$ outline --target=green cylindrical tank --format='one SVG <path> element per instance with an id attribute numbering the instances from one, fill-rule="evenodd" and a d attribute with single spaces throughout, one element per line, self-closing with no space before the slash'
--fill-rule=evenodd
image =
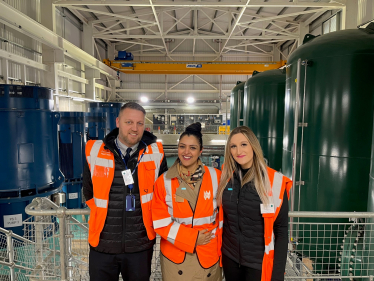
<path id="1" fill-rule="evenodd" d="M 244 86 L 245 82 L 238 81 L 236 86 L 232 89 L 230 99 L 230 130 L 231 130 L 242 125 L 243 125 L 243 106 Z"/>
<path id="2" fill-rule="evenodd" d="M 287 176 L 293 179 L 294 185 L 292 192 L 291 204 L 295 211 L 366 211 L 369 180 L 367 176 L 370 170 L 370 158 L 372 139 L 373 122 L 374 88 L 372 67 L 374 63 L 374 24 L 370 24 L 366 29 L 346 30 L 334 32 L 318 37 L 307 34 L 302 45 L 289 58 L 287 68 L 283 146 L 282 172 Z M 327 264 L 334 265 L 337 251 L 332 251 L 324 256 L 331 254 L 329 261 L 321 261 Z M 311 250 L 318 248 L 319 239 L 310 242 Z M 336 237 L 341 237 L 342 233 L 332 229 L 331 233 Z M 293 150 L 296 145 L 296 162 L 293 158 Z M 307 242 L 302 236 L 306 231 L 302 231 L 298 238 Z M 330 267 L 322 270 L 336 270 Z M 312 220 L 299 219 L 303 222 Z"/>
<path id="3" fill-rule="evenodd" d="M 374 276 L 374 218 L 366 219 L 367 224 L 365 228 L 365 234 L 364 232 L 365 242 L 366 247 L 364 254 L 364 264 L 368 265 L 363 268 L 368 270 L 366 273 L 364 270 L 365 276 Z M 374 212 L 374 129 L 373 131 L 373 135 L 371 160 L 371 164 L 369 180 L 369 188 L 367 205 L 367 212 Z"/>
<path id="4" fill-rule="evenodd" d="M 261 73 L 257 72 L 253 73 L 252 77 L 247 80 L 244 87 L 243 125 L 250 127 L 259 140 L 265 157 L 268 163 L 268 166 L 276 170 L 280 171 L 282 167 L 282 157 L 284 114 L 284 104 L 285 90 L 286 74 L 285 70 L 276 69 L 266 71 Z"/>

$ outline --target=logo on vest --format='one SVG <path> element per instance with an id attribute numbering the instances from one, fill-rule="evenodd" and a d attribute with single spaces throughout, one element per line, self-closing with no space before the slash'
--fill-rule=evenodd
<path id="1" fill-rule="evenodd" d="M 108 149 L 108 151 L 104 150 L 100 152 L 101 156 L 111 156 L 112 155 L 112 151 L 111 153 Z"/>
<path id="2" fill-rule="evenodd" d="M 204 191 L 204 198 L 205 200 L 210 199 L 211 193 L 210 195 L 210 191 Z"/>

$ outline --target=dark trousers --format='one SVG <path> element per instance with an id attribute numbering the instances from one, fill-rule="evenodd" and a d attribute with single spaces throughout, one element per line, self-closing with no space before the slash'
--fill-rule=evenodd
<path id="1" fill-rule="evenodd" d="M 261 270 L 254 269 L 244 266 L 240 265 L 236 262 L 224 255 L 223 254 L 222 259 L 223 268 L 225 279 L 227 281 L 261 281 Z"/>
<path id="2" fill-rule="evenodd" d="M 135 253 L 113 254 L 100 253 L 90 248 L 89 261 L 89 267 L 90 281 L 118 281 L 120 272 L 124 281 L 149 281 L 151 273 L 151 264 L 153 252 L 153 247 L 151 249 Z"/>

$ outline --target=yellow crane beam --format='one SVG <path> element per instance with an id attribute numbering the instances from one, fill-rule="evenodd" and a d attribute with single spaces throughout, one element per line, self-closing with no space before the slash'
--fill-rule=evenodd
<path id="1" fill-rule="evenodd" d="M 277 69 L 287 64 L 286 61 L 275 61 L 270 62 L 266 61 L 261 62 L 221 61 L 203 61 L 199 62 L 183 61 L 133 61 L 111 60 L 104 59 L 103 62 L 115 70 L 130 74 L 193 74 L 197 75 L 201 74 L 216 75 L 251 75 L 255 70 L 261 72 L 272 69 Z"/>

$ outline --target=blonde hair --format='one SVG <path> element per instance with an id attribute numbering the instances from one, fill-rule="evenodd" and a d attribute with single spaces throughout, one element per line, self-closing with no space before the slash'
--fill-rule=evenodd
<path id="1" fill-rule="evenodd" d="M 217 201 L 218 205 L 222 205 L 222 198 L 223 192 L 228 183 L 233 175 L 234 171 L 238 172 L 241 182 L 241 188 L 247 183 L 253 180 L 254 182 L 255 188 L 263 204 L 269 204 L 269 198 L 268 194 L 270 190 L 270 184 L 267 171 L 267 166 L 264 159 L 262 150 L 259 142 L 257 138 L 254 134 L 251 129 L 245 126 L 240 126 L 231 131 L 226 144 L 224 161 L 221 178 L 218 190 L 217 197 Z M 250 144 L 253 150 L 253 162 L 252 166 L 247 173 L 243 176 L 240 168 L 238 163 L 234 159 L 231 154 L 230 142 L 233 136 L 240 133 L 244 135 Z"/>

